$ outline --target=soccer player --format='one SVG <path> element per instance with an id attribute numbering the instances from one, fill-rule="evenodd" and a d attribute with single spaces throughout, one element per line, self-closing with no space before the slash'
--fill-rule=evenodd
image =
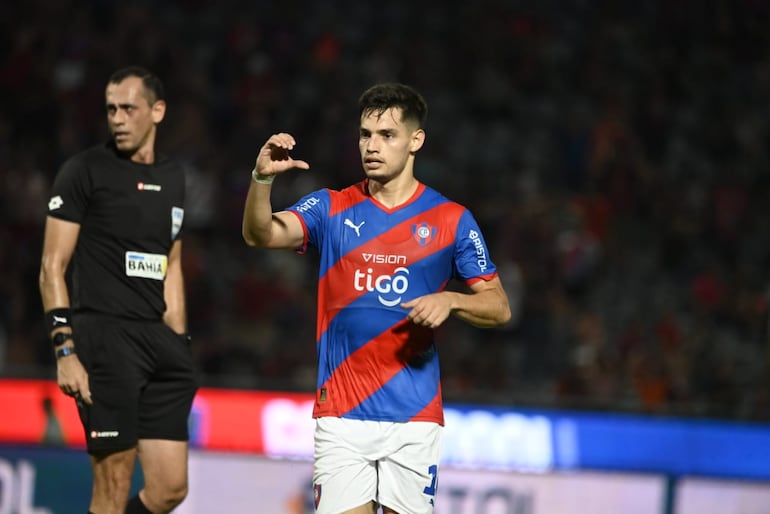
<path id="1" fill-rule="evenodd" d="M 424 143 L 427 106 L 421 95 L 408 85 L 393 83 L 374 85 L 360 96 L 359 150 L 366 179 L 340 191 L 325 189 L 311 193 L 286 210 L 273 213 L 270 199 L 271 185 L 276 176 L 293 168 L 308 170 L 310 165 L 289 155 L 297 143 L 290 133 L 272 134 L 258 154 L 243 214 L 243 237 L 248 245 L 269 248 L 296 249 L 303 253 L 310 244 L 320 251 L 317 323 L 318 378 L 315 405 L 314 489 L 317 514 L 372 513 L 381 505 L 384 513 L 419 514 L 433 512 L 437 480 L 443 412 L 437 351 L 432 331 L 452 315 L 479 327 L 500 327 L 511 318 L 508 301 L 478 225 L 468 210 L 415 179 L 414 158 Z M 458 293 L 445 289 L 453 277 L 466 283 L 469 290 Z"/>
<path id="2" fill-rule="evenodd" d="M 93 486 L 89 512 L 99 514 L 168 513 L 187 495 L 188 418 L 197 384 L 188 337 L 181 261 L 185 179 L 180 165 L 155 151 L 157 128 L 167 112 L 163 85 L 157 77 L 139 66 L 117 70 L 109 79 L 105 90 L 107 123 L 112 136 L 110 141 L 77 154 L 65 162 L 57 174 L 49 201 L 40 274 L 40 291 L 57 363 L 57 379 L 60 390 L 76 399 L 93 470 Z M 131 479 L 137 455 L 143 472 L 144 487 L 129 501 Z M 72 277 L 64 277 L 71 261 Z"/>

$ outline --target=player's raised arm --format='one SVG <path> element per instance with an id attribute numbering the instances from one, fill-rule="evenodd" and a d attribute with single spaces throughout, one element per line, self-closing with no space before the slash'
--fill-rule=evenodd
<path id="1" fill-rule="evenodd" d="M 271 136 L 261 149 L 252 172 L 252 180 L 244 207 L 242 233 L 244 240 L 248 245 L 269 248 L 298 248 L 303 244 L 304 233 L 300 221 L 293 214 L 286 212 L 273 213 L 270 196 L 273 181 L 275 176 L 294 168 L 306 170 L 310 167 L 306 161 L 293 159 L 289 154 L 297 142 L 289 133 L 279 133 Z"/>

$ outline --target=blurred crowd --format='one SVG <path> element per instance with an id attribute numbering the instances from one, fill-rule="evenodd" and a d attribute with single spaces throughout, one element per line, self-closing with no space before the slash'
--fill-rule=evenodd
<path id="1" fill-rule="evenodd" d="M 55 365 L 43 327 L 37 279 L 48 191 L 59 165 L 73 153 L 107 139 L 102 92 L 109 73 L 122 65 L 141 64 L 157 72 L 167 85 L 169 111 L 159 133 L 159 148 L 183 161 L 189 176 L 184 247 L 190 328 L 205 386 L 312 391 L 315 385 L 316 255 L 260 251 L 246 247 L 240 236 L 241 212 L 257 149 L 272 132 L 289 131 L 297 137 L 296 157 L 310 161 L 311 170 L 282 176 L 274 185 L 274 208 L 281 208 L 319 187 L 341 188 L 362 178 L 357 145 L 357 95 L 374 82 L 396 80 L 415 85 L 429 101 L 428 139 L 416 162 L 417 177 L 475 212 L 516 312 L 505 329 L 481 331 L 451 320 L 438 331 L 445 397 L 452 401 L 770 421 L 769 322 L 770 250 L 769 153 L 770 133 L 770 4 L 762 0 L 706 1 L 479 0 L 475 2 L 245 1 L 210 0 L 136 1 L 5 1 L 0 35 L 0 376 L 54 376 Z"/>

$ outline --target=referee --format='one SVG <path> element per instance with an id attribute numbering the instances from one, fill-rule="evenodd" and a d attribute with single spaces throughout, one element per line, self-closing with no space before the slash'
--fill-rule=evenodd
<path id="1" fill-rule="evenodd" d="M 93 488 L 89 510 L 90 514 L 167 513 L 180 504 L 187 494 L 188 418 L 197 385 L 187 330 L 184 287 L 181 263 L 185 179 L 180 165 L 155 151 L 157 127 L 164 117 L 166 106 L 163 84 L 154 74 L 140 67 L 129 67 L 116 71 L 108 80 L 105 93 L 107 121 L 112 137 L 108 143 L 78 153 L 63 164 L 55 179 L 49 201 L 39 281 L 46 322 L 56 359 L 58 384 L 62 392 L 76 399 L 93 470 Z M 143 473 L 144 485 L 140 492 L 129 500 L 132 473 L 137 456 Z"/>

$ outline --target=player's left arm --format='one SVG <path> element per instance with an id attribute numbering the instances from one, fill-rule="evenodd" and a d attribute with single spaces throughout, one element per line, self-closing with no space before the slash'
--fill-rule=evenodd
<path id="1" fill-rule="evenodd" d="M 166 310 L 163 317 L 163 321 L 175 332 L 179 334 L 184 334 L 187 330 L 187 324 L 184 280 L 182 270 L 182 244 L 181 240 L 176 240 L 172 245 L 171 249 L 168 256 L 168 264 L 167 271 L 164 283 L 164 298 L 166 305 Z"/>
<path id="2" fill-rule="evenodd" d="M 402 307 L 410 310 L 407 317 L 416 324 L 433 328 L 440 326 L 450 315 L 454 316 L 477 327 L 490 328 L 504 325 L 512 318 L 508 299 L 498 276 L 488 280 L 480 280 L 471 284 L 469 293 L 446 291 L 425 295 L 401 304 Z"/>

